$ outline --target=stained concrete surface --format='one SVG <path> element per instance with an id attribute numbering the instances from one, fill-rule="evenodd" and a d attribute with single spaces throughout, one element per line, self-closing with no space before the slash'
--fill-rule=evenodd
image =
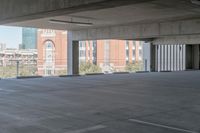
<path id="1" fill-rule="evenodd" d="M 193 72 L 154 73 L 123 74 L 113 75 L 105 75 L 63 78 L 56 77 L 36 79 L 18 79 L 0 80 L 0 132 L 3 133 L 196 133 L 200 132 L 200 71 L 195 71 Z"/>

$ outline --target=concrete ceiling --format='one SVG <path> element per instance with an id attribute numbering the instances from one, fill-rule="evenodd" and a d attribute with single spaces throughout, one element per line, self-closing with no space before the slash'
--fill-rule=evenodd
<path id="1" fill-rule="evenodd" d="M 200 18 L 200 6 L 198 5 L 192 4 L 190 0 L 156 0 L 152 1 L 126 5 L 111 8 L 99 9 L 95 10 L 83 11 L 74 13 L 70 13 L 59 16 L 57 15 L 54 17 L 45 17 L 38 19 L 36 19 L 25 21 L 14 23 L 10 23 L 6 25 L 27 27 L 46 28 L 52 29 L 67 30 L 78 30 L 83 29 L 103 27 L 117 25 L 124 25 L 136 23 L 148 23 L 155 22 L 172 21 L 192 19 L 196 18 Z M 54 24 L 47 22 L 51 19 L 52 19 L 68 21 L 89 22 L 94 24 L 95 25 L 89 27 L 87 26 L 80 26 L 72 24 Z"/>

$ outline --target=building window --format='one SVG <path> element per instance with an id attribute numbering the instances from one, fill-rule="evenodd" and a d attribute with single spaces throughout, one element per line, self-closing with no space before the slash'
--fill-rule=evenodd
<path id="1" fill-rule="evenodd" d="M 49 42 L 46 42 L 46 47 L 45 51 L 46 49 L 45 55 L 46 63 L 53 63 L 53 59 L 54 47 L 52 42 L 51 41 L 47 41 Z"/>
<path id="2" fill-rule="evenodd" d="M 80 58 L 79 63 L 82 64 L 80 63 L 85 63 L 86 61 L 86 42 L 84 41 L 80 41 L 79 46 L 79 60 Z"/>
<path id="3" fill-rule="evenodd" d="M 55 56 L 55 50 L 54 45 L 52 41 L 47 41 L 45 44 L 44 48 L 45 54 L 45 63 L 44 68 L 45 74 L 46 76 L 50 76 L 54 74 L 55 57 L 54 54 Z"/>
<path id="4" fill-rule="evenodd" d="M 86 51 L 84 50 L 80 50 L 80 58 L 85 58 L 86 56 Z"/>
<path id="5" fill-rule="evenodd" d="M 86 49 L 86 42 L 84 41 L 80 41 L 79 46 L 80 49 Z"/>

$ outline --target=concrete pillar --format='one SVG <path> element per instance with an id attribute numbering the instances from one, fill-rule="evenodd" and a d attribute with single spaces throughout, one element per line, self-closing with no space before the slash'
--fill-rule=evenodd
<path id="1" fill-rule="evenodd" d="M 186 70 L 186 45 L 183 45 L 183 56 L 182 54 L 183 58 L 183 70 Z"/>
<path id="2" fill-rule="evenodd" d="M 195 70 L 199 70 L 199 45 L 193 45 L 193 50 L 194 56 L 193 54 L 194 60 L 193 64 L 194 63 L 193 65 Z"/>
<path id="3" fill-rule="evenodd" d="M 186 66 L 186 69 L 192 69 L 199 70 L 200 66 L 199 61 L 200 63 L 199 59 L 200 60 L 199 54 L 200 55 L 199 49 L 199 45 L 187 45 L 186 48 L 186 64 L 185 62 Z"/>
<path id="4" fill-rule="evenodd" d="M 144 71 L 150 71 L 151 63 L 150 59 L 151 61 L 151 53 L 150 49 L 151 47 L 151 43 L 147 42 L 146 41 L 143 45 L 143 65 Z"/>
<path id="5" fill-rule="evenodd" d="M 161 59 L 162 61 L 161 56 L 161 45 L 158 45 L 158 72 L 161 71 Z"/>
<path id="6" fill-rule="evenodd" d="M 150 59 L 151 57 L 150 62 L 151 62 L 150 65 L 150 70 L 151 72 L 155 72 L 156 70 L 156 45 L 151 44 L 150 51 Z"/>
<path id="7" fill-rule="evenodd" d="M 73 72 L 72 70 L 73 74 L 74 75 L 78 75 L 79 73 L 79 41 L 74 41 L 72 42 L 73 48 Z"/>
<path id="8" fill-rule="evenodd" d="M 174 45 L 174 51 L 173 49 L 174 55 L 174 71 L 177 71 L 177 47 L 178 46 Z"/>
<path id="9" fill-rule="evenodd" d="M 166 70 L 171 71 L 171 45 L 167 45 L 168 49 L 168 64 L 167 68 L 169 68 Z"/>
<path id="10" fill-rule="evenodd" d="M 159 57 L 158 59 L 159 53 L 158 55 L 159 51 L 159 45 L 156 45 L 156 56 L 155 54 L 156 60 L 156 64 L 155 62 L 156 66 L 155 67 L 157 68 L 155 68 L 158 73 L 159 70 L 159 62 L 158 64 L 159 60 Z"/>
<path id="11" fill-rule="evenodd" d="M 161 64 L 161 71 L 164 71 L 164 46 L 163 45 L 159 45 L 161 46 L 161 62 L 160 60 Z"/>
<path id="12" fill-rule="evenodd" d="M 68 56 L 67 61 L 68 65 L 66 66 L 68 66 L 67 71 L 68 69 L 68 75 L 75 75 L 79 74 L 79 41 L 73 41 L 72 38 L 72 32 L 70 31 L 68 31 L 67 37 L 68 41 L 67 54 L 67 58 Z"/>
<path id="13" fill-rule="evenodd" d="M 170 49 L 171 53 L 170 51 L 171 59 L 170 57 L 171 63 L 170 70 L 173 71 L 174 71 L 174 54 L 173 49 L 174 51 L 174 47 L 175 46 L 171 45 L 171 51 Z"/>

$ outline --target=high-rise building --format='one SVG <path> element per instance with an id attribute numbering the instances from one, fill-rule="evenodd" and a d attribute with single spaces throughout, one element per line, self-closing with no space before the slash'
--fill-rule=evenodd
<path id="1" fill-rule="evenodd" d="M 36 49 L 37 47 L 37 29 L 33 28 L 22 28 L 22 49 Z"/>
<path id="2" fill-rule="evenodd" d="M 7 49 L 6 48 L 6 44 L 4 43 L 0 43 L 0 51 Z"/>
<path id="3" fill-rule="evenodd" d="M 18 47 L 19 50 L 23 49 L 23 44 L 19 44 Z"/>

